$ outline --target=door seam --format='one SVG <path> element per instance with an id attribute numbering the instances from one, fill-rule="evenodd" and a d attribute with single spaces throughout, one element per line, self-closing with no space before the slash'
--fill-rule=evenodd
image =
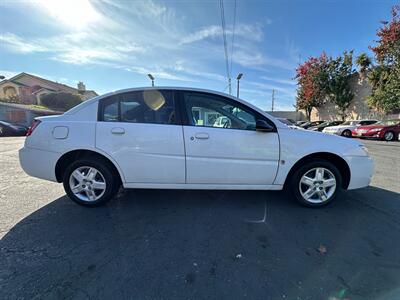
<path id="1" fill-rule="evenodd" d="M 187 184 L 187 164 L 186 147 L 186 142 L 184 130 L 184 126 L 181 126 L 182 131 L 183 143 L 184 150 L 185 166 L 185 184 Z"/>

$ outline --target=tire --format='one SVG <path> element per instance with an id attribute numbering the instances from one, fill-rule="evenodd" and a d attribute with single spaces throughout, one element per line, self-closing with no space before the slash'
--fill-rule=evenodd
<path id="1" fill-rule="evenodd" d="M 118 174 L 113 174 L 112 168 L 108 163 L 101 160 L 90 158 L 76 160 L 68 166 L 64 173 L 63 180 L 64 189 L 70 199 L 77 203 L 77 204 L 89 207 L 94 207 L 102 205 L 108 202 L 117 194 L 120 184 L 116 178 L 118 178 Z M 75 185 L 76 189 L 72 190 Z"/>
<path id="2" fill-rule="evenodd" d="M 386 132 L 385 132 L 384 136 L 384 140 L 387 141 L 393 141 L 395 139 L 395 135 L 393 131 L 388 131 Z"/>
<path id="3" fill-rule="evenodd" d="M 350 130 L 347 129 L 343 131 L 341 135 L 342 136 L 349 138 L 352 137 L 352 134 Z"/>
<path id="4" fill-rule="evenodd" d="M 289 187 L 296 200 L 303 206 L 312 207 L 322 207 L 327 205 L 333 201 L 342 191 L 342 177 L 338 169 L 331 162 L 324 160 L 316 160 L 312 161 L 308 161 L 297 169 L 292 176 Z M 323 179 L 317 178 L 317 170 L 322 170 L 324 170 L 323 175 Z M 308 200 L 304 195 L 307 191 L 314 192 Z M 325 196 L 320 196 L 324 193 L 325 191 Z M 303 183 L 305 180 L 307 184 Z M 332 185 L 333 181 L 335 185 Z M 310 183 L 310 179 L 312 179 Z"/>

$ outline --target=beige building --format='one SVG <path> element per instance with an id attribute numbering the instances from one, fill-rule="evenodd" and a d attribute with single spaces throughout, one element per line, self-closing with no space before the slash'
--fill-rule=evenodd
<path id="1" fill-rule="evenodd" d="M 90 90 L 86 90 L 85 85 L 81 82 L 78 83 L 77 88 L 75 88 L 36 76 L 23 72 L 9 79 L 0 82 L 0 98 L 10 98 L 17 97 L 21 104 L 40 104 L 40 96 L 44 94 L 59 92 L 64 92 L 82 95 L 83 99 L 86 100 L 91 98 L 97 96 L 97 92 Z"/>
<path id="2" fill-rule="evenodd" d="M 346 120 L 352 120 L 372 118 L 373 119 L 398 118 L 400 114 L 385 115 L 373 109 L 368 107 L 366 98 L 370 95 L 372 91 L 371 87 L 366 78 L 359 75 L 357 72 L 352 78 L 350 83 L 354 94 L 354 97 L 349 107 L 346 112 Z M 340 119 L 337 107 L 332 103 L 328 102 L 321 107 L 312 109 L 311 118 L 312 121 L 321 120 L 336 120 Z"/>

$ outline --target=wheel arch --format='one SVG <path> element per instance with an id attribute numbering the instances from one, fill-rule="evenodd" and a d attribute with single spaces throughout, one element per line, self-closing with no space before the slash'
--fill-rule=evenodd
<path id="1" fill-rule="evenodd" d="M 350 168 L 347 162 L 343 158 L 336 154 L 329 152 L 316 152 L 307 155 L 298 160 L 291 168 L 285 180 L 284 187 L 286 187 L 289 182 L 289 180 L 295 171 L 305 163 L 310 162 L 314 160 L 319 159 L 325 160 L 332 163 L 337 167 L 339 171 L 342 176 L 342 188 L 347 189 L 349 185 L 351 176 Z"/>
<path id="2" fill-rule="evenodd" d="M 104 161 L 109 164 L 117 176 L 118 174 L 121 184 L 125 181 L 122 171 L 116 162 L 111 158 L 107 155 L 98 151 L 91 149 L 75 149 L 64 153 L 58 160 L 55 167 L 55 174 L 57 182 L 62 182 L 64 172 L 68 164 L 80 158 L 96 157 Z"/>

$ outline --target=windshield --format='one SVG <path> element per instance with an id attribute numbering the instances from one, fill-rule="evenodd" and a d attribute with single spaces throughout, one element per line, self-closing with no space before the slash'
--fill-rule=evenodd
<path id="1" fill-rule="evenodd" d="M 347 121 L 343 123 L 341 124 L 343 125 L 355 125 L 359 122 L 357 121 Z"/>
<path id="2" fill-rule="evenodd" d="M 395 125 L 400 123 L 400 119 L 395 119 L 391 120 L 384 120 L 377 123 L 376 124 L 388 126 Z"/>

